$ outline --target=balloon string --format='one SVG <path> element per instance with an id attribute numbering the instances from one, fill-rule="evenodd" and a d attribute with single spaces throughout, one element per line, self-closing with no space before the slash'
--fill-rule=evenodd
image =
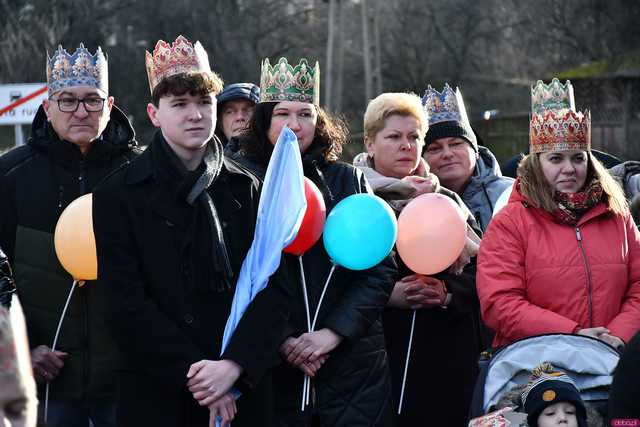
<path id="1" fill-rule="evenodd" d="M 313 322 L 312 321 L 310 332 L 314 331 L 315 327 L 318 317 L 321 306 L 329 284 L 337 265 L 333 263 L 327 279 L 325 283 L 317 306 L 315 312 Z M 307 384 L 305 401 L 306 405 L 309 405 L 310 399 L 311 385 L 311 381 L 306 374 L 305 379 Z"/>
<path id="2" fill-rule="evenodd" d="M 311 325 L 311 331 L 314 331 L 320 309 L 322 303 L 327 289 L 330 281 L 334 272 L 336 268 L 336 264 L 334 262 L 333 264 L 330 271 L 330 272 L 326 281 L 322 292 L 317 306 L 316 309 L 313 321 Z"/>
<path id="3" fill-rule="evenodd" d="M 52 352 L 54 352 L 56 348 L 58 339 L 65 316 L 71 299 L 76 286 L 80 282 L 74 280 L 67 298 L 65 305 L 63 309 L 59 320 L 51 349 Z M 44 420 L 45 424 L 47 423 L 48 413 L 48 407 L 49 395 L 50 383 L 49 380 L 46 384 L 45 396 L 44 415 Z"/>
<path id="4" fill-rule="evenodd" d="M 302 287 L 306 313 L 307 325 L 308 332 L 311 332 L 311 326 L 310 313 L 308 296 L 305 275 L 302 255 L 301 254 L 298 258 L 300 266 L 300 271 Z"/>
<path id="5" fill-rule="evenodd" d="M 303 295 L 306 313 L 307 326 L 308 332 L 311 332 L 311 323 L 308 296 L 304 268 L 302 254 L 298 258 L 300 266 L 301 283 L 302 285 Z M 309 386 L 310 379 L 306 373 L 304 377 L 302 397 L 301 411 L 304 411 L 306 405 L 307 397 L 307 390 Z"/>
<path id="6" fill-rule="evenodd" d="M 406 358 L 403 377 L 401 392 L 398 410 L 398 414 L 401 414 L 403 402 L 405 388 L 408 370 L 409 363 L 413 337 L 414 333 L 414 329 L 416 316 L 416 310 L 413 310 L 411 328 Z"/>

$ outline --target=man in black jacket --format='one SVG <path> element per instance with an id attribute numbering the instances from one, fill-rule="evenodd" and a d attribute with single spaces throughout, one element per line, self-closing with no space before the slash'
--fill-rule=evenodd
<path id="1" fill-rule="evenodd" d="M 213 135 L 216 121 L 216 95 L 222 87 L 221 79 L 210 69 L 207 55 L 200 43 L 193 44 L 180 35 L 172 44 L 159 40 L 153 54 L 147 53 L 147 68 L 152 98 L 146 109 L 151 121 L 159 129 L 144 153 L 127 168 L 114 175 L 94 193 L 94 223 L 100 278 L 108 282 L 110 326 L 124 357 L 118 373 L 118 425 L 122 427 L 144 426 L 193 427 L 207 425 L 210 416 L 220 415 L 224 425 L 235 416 L 233 426 L 270 426 L 271 398 L 269 369 L 279 363 L 277 349 L 284 335 L 289 297 L 287 289 L 274 283 L 258 294 L 245 313 L 222 356 L 221 343 L 241 265 L 252 241 L 258 203 L 258 180 L 239 165 L 223 156 L 221 142 Z M 233 384 L 243 392 L 237 403 L 228 392 Z"/>
<path id="2" fill-rule="evenodd" d="M 55 256 L 53 240 L 54 229 L 60 215 L 70 202 L 82 195 L 91 192 L 94 186 L 116 169 L 129 162 L 136 154 L 134 132 L 127 118 L 114 104 L 114 99 L 108 95 L 107 61 L 99 47 L 94 55 L 81 45 L 72 55 L 60 46 L 47 61 L 47 78 L 49 95 L 37 112 L 28 144 L 10 151 L 0 158 L 0 244 L 5 250 L 14 269 L 19 296 L 24 309 L 31 348 L 33 371 L 39 386 L 40 410 L 42 416 L 45 384 L 50 383 L 50 396 L 48 410 L 48 426 L 86 426 L 90 417 L 96 427 L 115 425 L 114 387 L 113 374 L 116 360 L 115 347 L 106 330 L 104 311 L 104 286 L 88 283 L 74 293 L 55 352 L 51 350 L 57 323 L 73 280 L 64 270 Z"/>

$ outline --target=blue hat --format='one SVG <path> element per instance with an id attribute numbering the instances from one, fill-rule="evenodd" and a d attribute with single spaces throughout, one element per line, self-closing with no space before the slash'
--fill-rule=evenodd
<path id="1" fill-rule="evenodd" d="M 259 102 L 260 94 L 260 89 L 257 85 L 250 83 L 237 83 L 226 86 L 223 90 L 217 97 L 217 103 L 219 105 L 227 101 L 238 99 L 246 99 L 256 104 Z"/>

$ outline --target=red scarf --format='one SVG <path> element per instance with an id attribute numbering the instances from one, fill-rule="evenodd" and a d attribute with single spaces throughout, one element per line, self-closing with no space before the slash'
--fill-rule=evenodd
<path id="1" fill-rule="evenodd" d="M 552 214 L 557 222 L 568 225 L 575 226 L 582 216 L 586 212 L 602 200 L 604 191 L 598 180 L 594 179 L 582 192 L 570 193 L 566 193 L 555 191 L 553 198 L 557 205 L 557 207 Z"/>

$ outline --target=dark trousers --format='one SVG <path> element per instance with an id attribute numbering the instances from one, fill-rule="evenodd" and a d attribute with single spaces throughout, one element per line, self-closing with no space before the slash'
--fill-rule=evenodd
<path id="1" fill-rule="evenodd" d="M 116 427 L 115 406 L 115 401 L 112 399 L 104 399 L 88 401 L 80 400 L 59 400 L 49 401 L 47 424 L 44 423 L 44 401 L 42 398 L 38 410 L 38 427 L 45 427 Z"/>

